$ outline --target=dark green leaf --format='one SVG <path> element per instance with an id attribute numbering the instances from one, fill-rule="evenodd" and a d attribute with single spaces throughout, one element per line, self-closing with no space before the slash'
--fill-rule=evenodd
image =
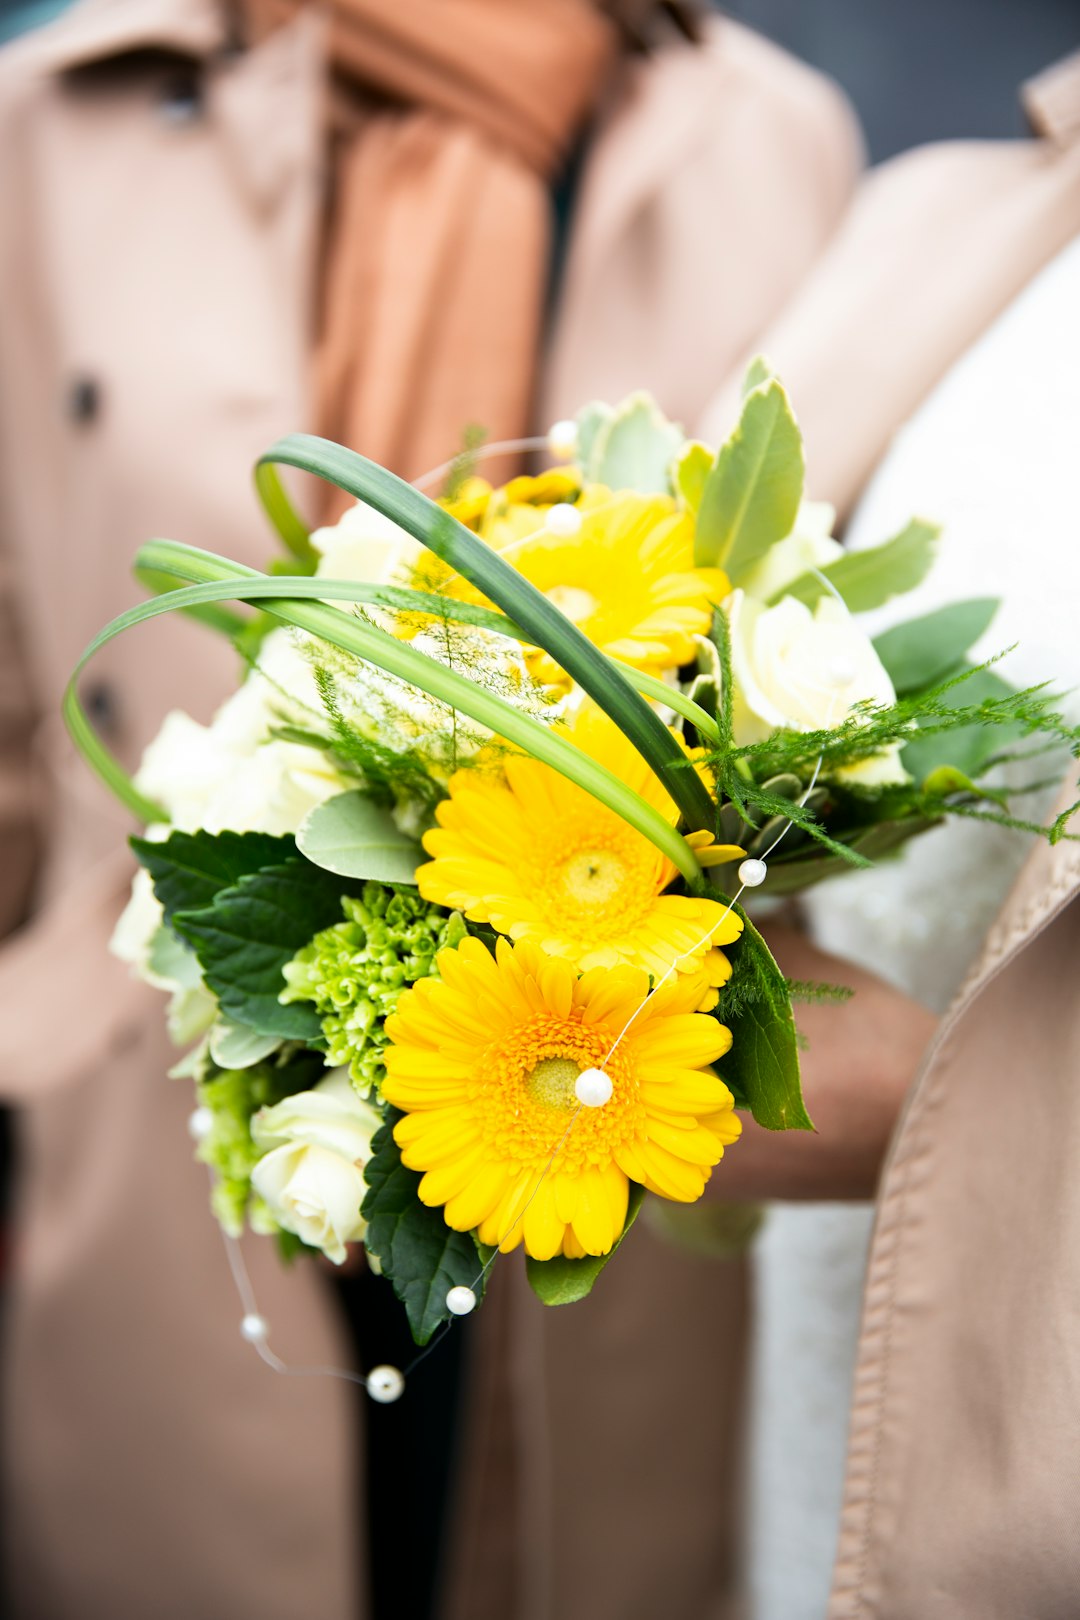
<path id="1" fill-rule="evenodd" d="M 621 1234 L 607 1255 L 574 1259 L 559 1256 L 547 1261 L 540 1261 L 528 1256 L 526 1263 L 527 1276 L 531 1287 L 544 1304 L 555 1306 L 576 1303 L 588 1295 L 601 1272 L 618 1249 L 637 1217 L 644 1197 L 644 1190 L 640 1185 L 631 1183 L 627 1217 Z"/>
<path id="2" fill-rule="evenodd" d="M 773 377 L 753 388 L 745 398 L 738 425 L 721 449 L 702 493 L 695 538 L 695 564 L 725 568 L 733 583 L 775 543 L 789 534 L 794 526 L 802 493 L 804 469 L 801 436 L 782 385 Z"/>
<path id="3" fill-rule="evenodd" d="M 977 598 L 950 604 L 932 613 L 890 628 L 874 639 L 874 646 L 899 696 L 935 684 L 955 668 L 992 622 L 1000 603 L 999 598 Z"/>
<path id="4" fill-rule="evenodd" d="M 733 972 L 723 994 L 718 1014 L 732 1031 L 732 1048 L 718 1066 L 722 1077 L 735 1093 L 744 1098 L 756 1122 L 769 1129 L 814 1129 L 802 1099 L 797 1037 L 786 981 L 762 937 L 740 906 L 735 908 L 743 921 L 743 934 L 730 950 Z"/>
<path id="5" fill-rule="evenodd" d="M 220 890 L 234 886 L 242 877 L 295 856 L 295 842 L 291 836 L 278 837 L 262 833 L 239 833 L 228 831 L 216 834 L 200 831 L 193 833 L 174 831 L 162 842 L 131 838 L 132 849 L 153 880 L 155 893 L 170 924 L 176 911 L 198 910 L 211 904 Z"/>
<path id="6" fill-rule="evenodd" d="M 321 1037 L 321 1025 L 312 1008 L 302 1003 L 281 1004 L 277 998 L 284 986 L 282 971 L 286 963 L 321 930 L 341 920 L 341 895 L 356 888 L 295 855 L 293 859 L 244 876 L 234 886 L 219 890 L 209 907 L 174 914 L 174 928 L 196 951 L 207 985 L 216 994 L 227 1017 L 262 1034 L 310 1042 Z"/>
<path id="7" fill-rule="evenodd" d="M 392 1110 L 387 1123 L 373 1138 L 373 1154 L 365 1169 L 368 1190 L 361 1211 L 368 1224 L 365 1246 L 377 1256 L 398 1297 L 404 1305 L 415 1343 L 425 1345 L 441 1322 L 449 1319 L 445 1296 L 454 1286 L 467 1286 L 482 1296 L 481 1261 L 472 1234 L 453 1231 L 445 1222 L 441 1208 L 430 1208 L 419 1201 L 420 1174 L 405 1167 L 393 1137 L 393 1124 L 401 1116 Z"/>
<path id="8" fill-rule="evenodd" d="M 778 596 L 792 596 L 812 607 L 829 589 L 817 575 L 824 575 L 852 612 L 861 612 L 880 606 L 896 595 L 908 592 L 921 582 L 933 563 L 939 527 L 919 520 L 912 520 L 898 535 L 876 547 L 847 552 L 815 573 L 808 573 L 784 587 Z"/>

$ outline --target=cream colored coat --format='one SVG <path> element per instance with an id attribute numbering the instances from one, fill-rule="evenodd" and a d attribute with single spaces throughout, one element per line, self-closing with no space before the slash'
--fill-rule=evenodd
<path id="1" fill-rule="evenodd" d="M 348 1617 L 361 1613 L 353 1553 L 362 1534 L 352 1393 L 339 1381 L 276 1379 L 238 1338 L 238 1307 L 184 1128 L 191 1091 L 169 1081 L 160 998 L 130 981 L 105 948 L 128 878 L 124 820 L 73 755 L 56 715 L 63 683 L 83 646 L 106 618 L 136 598 L 128 562 L 142 539 L 161 532 L 260 564 L 270 541 L 248 485 L 248 464 L 279 433 L 303 425 L 320 186 L 322 67 L 317 27 L 308 16 L 248 54 L 229 52 L 223 13 L 212 0 L 85 0 L 52 26 L 0 51 L 0 560 L 12 633 L 0 637 L 4 926 L 33 915 L 0 953 L 0 1086 L 21 1105 L 22 1180 L 5 1365 L 8 1539 L 17 1612 L 44 1620 Z M 473 1449 L 462 1499 L 452 1603 L 469 1620 L 703 1615 L 721 1604 L 731 1573 L 732 1472 L 744 1287 L 741 1270 L 664 1256 L 644 1232 L 591 1306 L 550 1316 L 503 1284 L 481 1319 Z M 859 160 L 856 134 L 835 91 L 735 25 L 718 24 L 700 55 L 678 47 L 626 73 L 588 162 L 548 395 L 564 411 L 589 394 L 649 383 L 689 421 L 823 248 L 846 202 Z M 205 715 L 236 679 L 232 656 L 195 627 L 159 620 L 154 629 L 110 645 L 89 674 L 86 696 L 111 744 L 132 763 L 171 703 Z M 347 1354 L 319 1273 L 308 1265 L 281 1272 L 268 1242 L 252 1242 L 247 1255 L 276 1346 L 291 1363 L 342 1364 Z M 691 1343 L 676 1326 L 692 1313 Z"/>
<path id="2" fill-rule="evenodd" d="M 851 1420 L 844 1506 L 829 1620 L 1062 1620 L 1080 1609 L 1080 1545 L 1074 1528 L 1080 1473 L 1078 1295 L 1075 1280 L 1080 1238 L 1080 1183 L 1074 1170 L 1080 1134 L 1080 844 L 1037 847 L 923 1063 L 892 1146 L 883 1179 L 869 1264 Z M 1080 62 L 1078 55 L 1025 88 L 1025 99 L 1039 139 L 1006 144 L 966 143 L 918 150 L 876 171 L 807 284 L 763 344 L 798 403 L 815 490 L 849 506 L 895 430 L 1043 265 L 1080 232 Z M 1063 535 L 1076 530 L 1076 511 L 1061 514 Z"/>

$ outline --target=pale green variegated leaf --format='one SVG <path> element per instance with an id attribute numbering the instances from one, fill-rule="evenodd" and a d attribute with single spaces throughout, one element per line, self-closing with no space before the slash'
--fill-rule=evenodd
<path id="1" fill-rule="evenodd" d="M 576 460 L 584 478 L 589 481 L 592 477 L 590 470 L 592 465 L 595 443 L 600 430 L 614 415 L 613 408 L 602 401 L 594 401 L 581 409 L 576 417 L 577 435 L 577 447 Z"/>
<path id="2" fill-rule="evenodd" d="M 376 804 L 360 790 L 352 790 L 334 796 L 311 810 L 296 834 L 297 846 L 303 855 L 316 866 L 345 877 L 376 880 L 383 883 L 414 884 L 416 868 L 423 857 L 419 844 L 401 832 L 387 809 Z"/>
<path id="3" fill-rule="evenodd" d="M 212 1060 L 222 1069 L 239 1070 L 252 1067 L 266 1058 L 282 1044 L 280 1037 L 261 1033 L 247 1026 L 219 1018 L 211 1030 L 209 1038 L 209 1049 Z"/>
<path id="4" fill-rule="evenodd" d="M 808 573 L 784 587 L 778 596 L 792 596 L 812 607 L 832 585 L 852 612 L 863 612 L 882 605 L 893 597 L 913 590 L 925 577 L 933 564 L 940 528 L 933 524 L 915 518 L 893 538 L 876 547 L 851 551 L 814 573 Z M 818 573 L 830 583 L 824 584 Z"/>
<path id="5" fill-rule="evenodd" d="M 743 378 L 741 386 L 741 392 L 744 399 L 753 391 L 776 376 L 770 364 L 764 356 L 758 355 L 751 361 Z"/>
<path id="6" fill-rule="evenodd" d="M 892 627 L 875 638 L 874 646 L 899 696 L 934 685 L 954 669 L 990 625 L 1000 605 L 1000 599 L 987 597 L 955 602 L 922 617 Z"/>
<path id="7" fill-rule="evenodd" d="M 572 1259 L 560 1256 L 543 1262 L 530 1257 L 526 1260 L 526 1270 L 529 1283 L 537 1297 L 546 1305 L 555 1306 L 575 1303 L 587 1297 L 601 1272 L 616 1252 L 636 1219 L 644 1198 L 644 1188 L 631 1183 L 627 1217 L 622 1232 L 611 1250 L 605 1255 Z"/>
<path id="8" fill-rule="evenodd" d="M 696 514 L 699 509 L 707 480 L 716 460 L 715 453 L 706 445 L 699 441 L 691 440 L 685 443 L 673 462 L 671 474 L 675 492 L 681 503 L 687 510 Z"/>
<path id="9" fill-rule="evenodd" d="M 644 494 L 672 494 L 671 464 L 685 441 L 684 429 L 666 418 L 650 395 L 639 391 L 625 399 L 609 418 L 600 424 L 592 444 L 588 466 L 583 470 L 588 481 L 602 484 L 614 490 L 634 490 Z"/>
<path id="10" fill-rule="evenodd" d="M 795 522 L 803 489 L 804 466 L 801 436 L 784 389 L 776 379 L 769 379 L 747 394 L 738 425 L 722 447 L 704 488 L 695 535 L 695 564 L 720 567 L 726 571 L 733 584 L 776 543 L 789 535 Z"/>

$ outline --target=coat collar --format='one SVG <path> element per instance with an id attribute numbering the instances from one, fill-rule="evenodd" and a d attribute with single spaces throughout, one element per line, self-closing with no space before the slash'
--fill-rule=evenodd
<path id="1" fill-rule="evenodd" d="M 78 4 L 24 42 L 35 49 L 43 72 L 61 74 L 134 51 L 156 48 L 199 59 L 210 57 L 230 43 L 226 14 L 218 0 L 79 0 Z"/>

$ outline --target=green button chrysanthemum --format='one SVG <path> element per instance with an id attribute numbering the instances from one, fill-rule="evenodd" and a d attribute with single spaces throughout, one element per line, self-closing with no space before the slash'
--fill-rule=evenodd
<path id="1" fill-rule="evenodd" d="M 345 920 L 320 932 L 283 970 L 287 986 L 280 996 L 281 1002 L 310 1001 L 315 1005 L 328 1046 L 328 1061 L 335 1066 L 347 1066 L 354 1084 L 365 1094 L 380 1087 L 384 1076 L 385 1018 L 392 1012 L 403 989 L 434 972 L 437 952 L 456 943 L 467 933 L 460 914 L 428 902 L 411 892 L 371 882 L 365 885 L 361 898 L 342 897 Z"/>

